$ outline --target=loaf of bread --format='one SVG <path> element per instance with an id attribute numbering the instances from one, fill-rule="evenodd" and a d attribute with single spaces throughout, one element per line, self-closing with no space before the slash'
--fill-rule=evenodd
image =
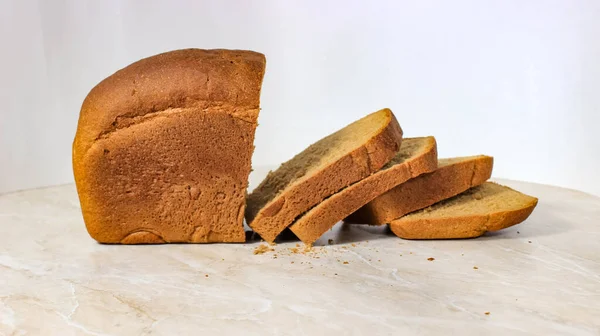
<path id="1" fill-rule="evenodd" d="M 429 206 L 463 192 L 474 186 L 480 185 L 490 178 L 493 166 L 493 158 L 485 155 L 444 159 L 438 160 L 438 168 L 433 172 L 420 175 L 401 184 L 381 195 L 362 207 L 346 219 L 347 222 L 377 225 L 384 224 L 409 213 Z"/>
<path id="2" fill-rule="evenodd" d="M 249 226 L 265 240 L 271 242 L 300 215 L 339 190 L 376 172 L 395 156 L 401 145 L 402 131 L 395 117 L 389 109 L 384 109 L 367 116 L 316 142 L 269 174 L 255 190 L 249 195 L 246 216 Z"/>
<path id="3" fill-rule="evenodd" d="M 381 194 L 402 183 L 421 174 L 434 171 L 437 167 L 437 151 L 435 137 L 423 137 L 421 138 L 408 138 L 403 140 L 400 150 L 394 158 L 379 171 L 345 188 L 329 197 L 299 217 L 290 227 L 291 231 L 306 244 L 311 244 L 338 222 Z"/>
<path id="4" fill-rule="evenodd" d="M 259 108 L 260 93 L 265 67 L 265 55 L 251 51 L 186 49 L 164 53 L 135 62 L 107 78 L 92 89 L 82 105 L 76 134 L 73 145 L 73 164 L 76 183 L 84 219 L 89 234 L 99 242 L 127 244 L 185 242 L 195 243 L 218 242 L 244 242 L 243 218 L 247 185 Z"/>
<path id="5" fill-rule="evenodd" d="M 474 187 L 458 195 L 392 221 L 390 227 L 393 233 L 402 238 L 409 239 L 453 239 L 478 237 L 489 231 L 497 231 L 522 222 L 528 218 L 537 204 L 537 198 L 526 195 L 507 187 L 491 182 L 487 182 L 479 186 Z"/>

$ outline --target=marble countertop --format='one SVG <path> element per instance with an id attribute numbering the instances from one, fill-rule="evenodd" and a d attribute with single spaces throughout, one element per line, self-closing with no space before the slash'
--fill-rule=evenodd
<path id="1" fill-rule="evenodd" d="M 133 246 L 99 245 L 89 237 L 84 227 L 74 186 L 70 185 L 0 195 L 0 335 L 185 335 L 189 334 L 276 335 L 355 335 L 444 334 L 456 330 L 462 335 L 501 334 L 520 335 L 539 334 L 600 335 L 600 198 L 575 191 L 540 185 L 502 181 L 506 184 L 540 198 L 539 206 L 525 223 L 478 239 L 446 241 L 408 241 L 399 239 L 380 228 L 339 224 L 322 238 L 310 253 L 293 241 L 278 244 L 263 254 L 252 253 L 263 243 L 237 244 Z"/>

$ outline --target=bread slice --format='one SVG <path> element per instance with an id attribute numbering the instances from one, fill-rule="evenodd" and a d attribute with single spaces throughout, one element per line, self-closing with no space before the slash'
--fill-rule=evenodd
<path id="1" fill-rule="evenodd" d="M 182 242 L 200 243 L 213 242 L 244 242 L 243 215 L 255 131 L 258 116 L 261 87 L 266 64 L 264 55 L 252 51 L 187 49 L 168 52 L 140 60 L 116 72 L 93 88 L 83 103 L 73 147 L 73 168 L 85 224 L 90 235 L 99 242 L 128 244 Z"/>
<path id="2" fill-rule="evenodd" d="M 437 156 L 436 143 L 434 137 L 424 137 L 422 138 L 408 138 L 403 140 L 399 153 L 378 172 L 341 190 L 314 207 L 297 219 L 290 227 L 291 231 L 306 244 L 311 244 L 338 222 L 381 194 L 402 183 L 421 174 L 433 171 L 437 168 Z"/>
<path id="3" fill-rule="evenodd" d="M 371 114 L 316 142 L 269 174 L 262 182 L 248 197 L 248 206 L 246 210 L 246 219 L 250 227 L 266 241 L 271 242 L 300 215 L 332 194 L 343 188 L 376 172 L 391 159 L 399 150 L 402 138 L 402 131 L 393 113 L 387 108 Z"/>
<path id="4" fill-rule="evenodd" d="M 478 237 L 489 231 L 496 231 L 523 222 L 530 215 L 537 204 L 537 198 L 526 195 L 507 187 L 489 181 L 479 186 L 469 189 L 461 194 L 390 222 L 390 229 L 399 237 L 407 239 L 449 239 Z"/>
<path id="5" fill-rule="evenodd" d="M 348 217 L 347 222 L 377 225 L 388 223 L 392 220 L 456 195 L 467 190 L 472 187 L 482 184 L 490 178 L 493 166 L 493 157 L 481 155 L 479 156 L 462 157 L 438 160 L 438 168 L 433 172 L 421 175 L 397 186 L 373 200 Z"/>

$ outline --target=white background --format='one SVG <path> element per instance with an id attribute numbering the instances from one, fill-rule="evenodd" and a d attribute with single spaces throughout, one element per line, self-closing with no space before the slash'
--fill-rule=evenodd
<path id="1" fill-rule="evenodd" d="M 570 187 L 600 195 L 600 151 L 600 0 L 526 1 L 251 1 L 60 1 L 0 0 L 0 192 L 72 182 L 71 145 L 82 100 L 95 84 L 118 69 L 138 59 L 164 51 L 186 47 L 254 49 L 267 55 L 267 72 L 263 86 L 262 107 L 256 139 L 254 166 L 276 165 L 323 136 L 372 111 L 388 106 L 395 112 L 407 136 L 436 135 L 441 157 L 484 153 L 496 157 L 494 176 Z"/>

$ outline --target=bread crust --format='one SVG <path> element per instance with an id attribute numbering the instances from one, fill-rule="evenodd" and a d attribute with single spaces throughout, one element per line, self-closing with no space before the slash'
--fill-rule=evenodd
<path id="1" fill-rule="evenodd" d="M 526 220 L 533 211 L 537 203 L 537 198 L 535 200 L 519 209 L 495 212 L 488 215 L 463 216 L 450 218 L 435 218 L 429 219 L 407 220 L 402 218 L 392 221 L 389 226 L 393 233 L 399 237 L 405 239 L 419 240 L 434 239 L 454 239 L 473 238 L 481 236 L 487 232 L 497 231 L 520 223 Z"/>
<path id="2" fill-rule="evenodd" d="M 358 209 L 365 204 L 399 184 L 424 173 L 431 172 L 437 168 L 437 149 L 434 137 L 403 139 L 403 146 L 412 141 L 423 141 L 423 150 L 405 160 L 381 170 L 366 178 L 351 185 L 326 199 L 305 213 L 290 226 L 291 231 L 306 244 L 312 244 L 324 233 L 338 222 Z"/>
<path id="3" fill-rule="evenodd" d="M 447 159 L 441 159 L 439 167 L 433 172 L 421 175 L 397 186 L 368 203 L 347 218 L 346 222 L 380 225 L 388 223 L 393 220 L 409 213 L 429 206 L 433 204 L 461 193 L 488 180 L 491 176 L 493 167 L 493 157 L 480 155 L 469 157 L 455 158 L 446 164 L 442 163 Z"/>
<path id="4" fill-rule="evenodd" d="M 272 243 L 282 231 L 292 223 L 294 219 L 330 195 L 352 183 L 360 180 L 379 170 L 383 166 L 398 152 L 402 139 L 402 131 L 393 113 L 388 109 L 384 109 L 377 112 L 385 115 L 386 121 L 367 141 L 344 155 L 340 159 L 330 163 L 322 169 L 309 176 L 303 176 L 283 189 L 264 206 L 260 206 L 256 191 L 269 183 L 270 175 L 249 195 L 246 216 L 249 226 L 265 240 Z"/>
<path id="5" fill-rule="evenodd" d="M 85 224 L 90 235 L 99 242 L 131 244 L 177 242 L 244 242 L 243 219 L 247 181 L 251 166 L 254 136 L 258 116 L 262 81 L 266 63 L 264 55 L 251 51 L 186 49 L 168 52 L 140 60 L 116 72 L 93 88 L 82 105 L 77 131 L 73 144 L 73 169 Z"/>

